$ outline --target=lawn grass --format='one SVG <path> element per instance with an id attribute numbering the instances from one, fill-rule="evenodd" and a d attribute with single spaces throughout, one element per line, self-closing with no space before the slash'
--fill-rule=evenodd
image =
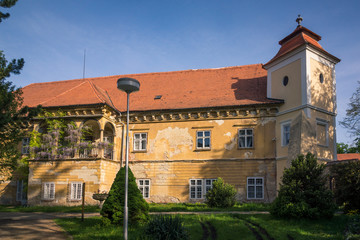
<path id="1" fill-rule="evenodd" d="M 206 215 L 198 214 L 180 215 L 184 221 L 184 225 L 190 235 L 190 239 L 203 239 L 202 223 L 208 226 L 212 225 L 216 230 L 217 239 L 234 239 L 255 240 L 256 238 L 247 225 L 250 223 L 260 225 L 273 239 L 280 240 L 288 240 L 290 235 L 293 239 L 300 240 L 344 239 L 344 230 L 349 220 L 349 216 L 343 215 L 336 215 L 333 219 L 310 220 L 299 220 L 279 219 L 267 214 L 248 215 L 232 214 L 210 214 Z M 88 218 L 83 222 L 78 219 L 58 219 L 55 221 L 76 239 L 122 239 L 122 226 L 102 226 L 100 217 Z M 129 239 L 143 239 L 143 233 L 144 226 L 140 225 L 136 227 L 129 226 Z M 266 240 L 264 233 L 260 233 Z"/>
<path id="2" fill-rule="evenodd" d="M 0 205 L 0 212 L 50 212 L 71 213 L 79 213 L 83 210 L 81 206 L 28 206 L 30 207 L 22 206 L 10 206 Z M 99 212 L 100 210 L 98 206 L 91 206 L 89 205 L 84 207 L 84 212 Z"/>
<path id="3" fill-rule="evenodd" d="M 212 208 L 208 207 L 205 203 L 169 203 L 163 204 L 155 203 L 151 203 L 149 205 L 150 207 L 149 211 L 152 212 L 210 212 L 221 211 L 225 212 L 238 211 L 269 211 L 270 207 L 270 204 L 262 203 L 236 203 L 233 207 L 225 208 Z"/>

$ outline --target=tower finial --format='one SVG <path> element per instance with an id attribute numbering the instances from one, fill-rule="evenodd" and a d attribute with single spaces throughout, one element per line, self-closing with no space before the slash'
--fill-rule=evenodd
<path id="1" fill-rule="evenodd" d="M 302 23 L 303 19 L 299 13 L 297 20 L 296 18 L 296 22 L 298 23 L 298 26 L 301 26 L 301 21 Z"/>

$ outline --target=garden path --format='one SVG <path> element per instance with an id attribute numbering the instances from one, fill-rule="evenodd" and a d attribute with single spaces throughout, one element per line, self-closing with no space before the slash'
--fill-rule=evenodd
<path id="1" fill-rule="evenodd" d="M 56 240 L 71 239 L 73 238 L 69 235 L 60 227 L 53 221 L 57 218 L 72 217 L 81 217 L 81 213 L 44 213 L 34 212 L 30 213 L 18 212 L 0 212 L 0 231 L 1 235 L 0 238 L 5 240 L 18 239 L 33 240 L 43 239 Z M 99 213 L 85 213 L 85 217 L 95 216 L 99 216 Z"/>

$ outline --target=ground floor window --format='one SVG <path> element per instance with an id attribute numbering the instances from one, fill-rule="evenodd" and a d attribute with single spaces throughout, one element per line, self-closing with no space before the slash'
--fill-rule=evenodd
<path id="1" fill-rule="evenodd" d="M 43 199 L 46 200 L 54 200 L 55 198 L 55 183 L 51 182 L 47 182 L 43 183 Z"/>
<path id="2" fill-rule="evenodd" d="M 70 185 L 70 199 L 73 200 L 81 200 L 82 198 L 82 194 L 83 188 L 82 190 L 83 183 L 81 182 L 72 182 Z"/>
<path id="3" fill-rule="evenodd" d="M 26 201 L 27 194 L 26 191 L 26 185 L 24 180 L 19 180 L 18 179 L 17 184 L 16 201 L 22 201 L 20 202 Z"/>
<path id="4" fill-rule="evenodd" d="M 190 179 L 190 191 L 189 196 L 190 194 L 190 199 L 204 199 L 206 194 L 212 187 L 213 183 L 216 179 Z"/>
<path id="5" fill-rule="evenodd" d="M 247 180 L 247 198 L 250 199 L 263 199 L 264 193 L 264 182 L 262 177 L 248 177 Z"/>
<path id="6" fill-rule="evenodd" d="M 138 186 L 144 198 L 149 198 L 150 196 L 150 179 L 139 179 L 138 182 Z"/>

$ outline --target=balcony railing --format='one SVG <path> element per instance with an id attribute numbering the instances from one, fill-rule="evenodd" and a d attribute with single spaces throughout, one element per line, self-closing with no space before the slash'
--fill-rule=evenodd
<path id="1" fill-rule="evenodd" d="M 73 149 L 75 148 L 50 149 L 44 149 L 36 148 L 32 149 L 31 154 L 33 159 L 38 160 L 51 160 L 72 159 L 96 158 L 104 157 L 102 158 L 114 160 L 113 153 L 113 149 L 112 145 L 105 147 L 101 147 L 103 145 L 99 144 L 100 147 L 83 148 L 82 147 Z"/>

